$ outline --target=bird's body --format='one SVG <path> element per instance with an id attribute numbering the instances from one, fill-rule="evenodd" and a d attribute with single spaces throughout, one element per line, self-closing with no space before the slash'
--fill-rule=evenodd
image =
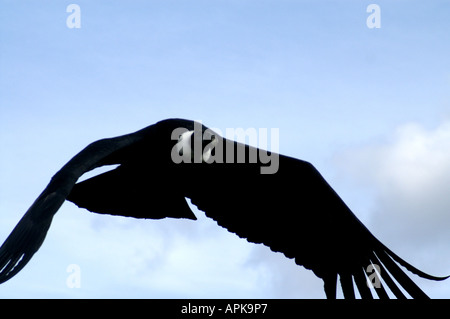
<path id="1" fill-rule="evenodd" d="M 313 271 L 316 275 L 324 280 L 327 297 L 332 298 L 336 296 L 336 284 L 339 277 L 345 297 L 354 297 L 353 280 L 362 297 L 372 297 L 366 281 L 368 269 L 377 269 L 376 278 L 382 284 L 375 290 L 379 297 L 388 297 L 386 290 L 401 298 L 403 294 L 394 282 L 392 277 L 413 297 L 427 297 L 405 274 L 398 266 L 396 261 L 417 275 L 434 280 L 441 280 L 446 278 L 430 276 L 411 266 L 378 241 L 358 219 L 313 166 L 308 162 L 277 154 L 271 154 L 277 161 L 277 170 L 270 174 L 263 174 L 261 168 L 267 164 L 267 156 L 262 158 L 261 150 L 225 139 L 203 126 L 198 130 L 198 122 L 178 119 L 172 119 L 159 122 L 135 133 L 119 137 L 94 142 L 68 162 L 52 179 L 48 186 L 27 212 L 0 249 L 0 282 L 6 281 L 17 273 L 40 247 L 54 215 L 66 199 L 93 212 L 139 218 L 157 219 L 167 217 L 197 219 L 186 202 L 187 198 L 221 226 L 251 242 L 263 244 L 294 259 L 297 264 Z M 107 164 L 120 164 L 116 169 L 91 178 L 77 184 L 78 178 L 91 169 Z M 253 153 L 258 155 L 256 160 L 250 160 Z"/>

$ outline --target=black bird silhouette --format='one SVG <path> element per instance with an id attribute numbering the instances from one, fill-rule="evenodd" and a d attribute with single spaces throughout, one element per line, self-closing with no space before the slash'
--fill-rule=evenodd
<path id="1" fill-rule="evenodd" d="M 379 298 L 389 298 L 388 289 L 398 298 L 406 298 L 399 285 L 413 298 L 427 298 L 426 294 L 408 277 L 398 264 L 421 277 L 433 280 L 442 280 L 447 278 L 428 275 L 409 264 L 376 239 L 351 211 L 315 168 L 310 163 L 259 149 L 226 139 L 197 122 L 180 119 L 167 119 L 128 135 L 99 140 L 89 145 L 74 157 L 53 176 L 49 184 L 29 209 L 0 248 L 0 284 L 18 273 L 27 263 L 43 242 L 54 215 L 66 200 L 96 213 L 149 219 L 172 218 L 197 219 L 186 202 L 186 197 L 208 216 L 225 228 L 250 242 L 261 243 L 295 261 L 299 265 L 311 270 L 324 281 L 324 288 L 327 298 L 335 298 L 338 278 L 345 298 L 355 298 L 354 283 L 362 298 L 373 298 L 367 281 L 371 281 Z M 78 179 L 85 173 L 100 166 L 119 164 L 115 169 L 78 183 Z M 275 165 L 270 172 L 269 158 Z"/>

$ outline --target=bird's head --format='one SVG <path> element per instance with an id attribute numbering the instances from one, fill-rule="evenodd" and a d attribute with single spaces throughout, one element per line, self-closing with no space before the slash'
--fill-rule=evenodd
<path id="1" fill-rule="evenodd" d="M 164 132 L 165 138 L 170 138 L 170 143 L 171 148 L 170 152 L 171 158 L 174 163 L 198 163 L 211 162 L 213 159 L 214 150 L 217 144 L 221 141 L 222 137 L 212 130 L 208 128 L 199 122 L 189 120 L 175 119 L 169 119 L 157 123 L 158 131 Z"/>

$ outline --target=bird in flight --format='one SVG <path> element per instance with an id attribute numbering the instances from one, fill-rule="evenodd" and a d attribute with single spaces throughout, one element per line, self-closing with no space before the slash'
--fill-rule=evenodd
<path id="1" fill-rule="evenodd" d="M 48 185 L 27 211 L 0 248 L 0 283 L 7 281 L 19 272 L 39 249 L 44 240 L 54 215 L 66 200 L 95 213 L 146 219 L 177 218 L 197 219 L 187 203 L 186 198 L 221 226 L 250 242 L 263 244 L 284 255 L 309 270 L 324 281 L 324 290 L 327 298 L 335 299 L 339 281 L 345 298 L 355 298 L 355 287 L 361 298 L 373 298 L 373 289 L 379 298 L 397 297 L 428 298 L 425 294 L 398 265 L 417 275 L 430 280 L 443 280 L 449 277 L 438 277 L 427 274 L 408 263 L 383 244 L 365 227 L 310 162 L 270 152 L 224 138 L 200 123 L 182 119 L 167 119 L 133 133 L 94 142 L 76 155 L 55 174 Z M 77 183 L 84 173 L 105 165 L 118 165 L 114 169 Z M 372 290 L 368 281 L 374 284 Z"/>

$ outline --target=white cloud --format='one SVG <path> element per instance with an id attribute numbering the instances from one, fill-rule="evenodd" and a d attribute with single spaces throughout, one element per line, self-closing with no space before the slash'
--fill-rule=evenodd
<path id="1" fill-rule="evenodd" d="M 348 150 L 340 158 L 343 169 L 349 178 L 359 186 L 370 190 L 374 197 L 374 203 L 370 209 L 371 215 L 369 227 L 377 237 L 408 261 L 422 269 L 436 275 L 446 275 L 450 270 L 450 260 L 448 256 L 450 237 L 450 121 L 444 121 L 436 128 L 428 129 L 419 124 L 411 123 L 400 126 L 387 140 Z M 438 284 L 448 286 L 448 282 Z"/>

